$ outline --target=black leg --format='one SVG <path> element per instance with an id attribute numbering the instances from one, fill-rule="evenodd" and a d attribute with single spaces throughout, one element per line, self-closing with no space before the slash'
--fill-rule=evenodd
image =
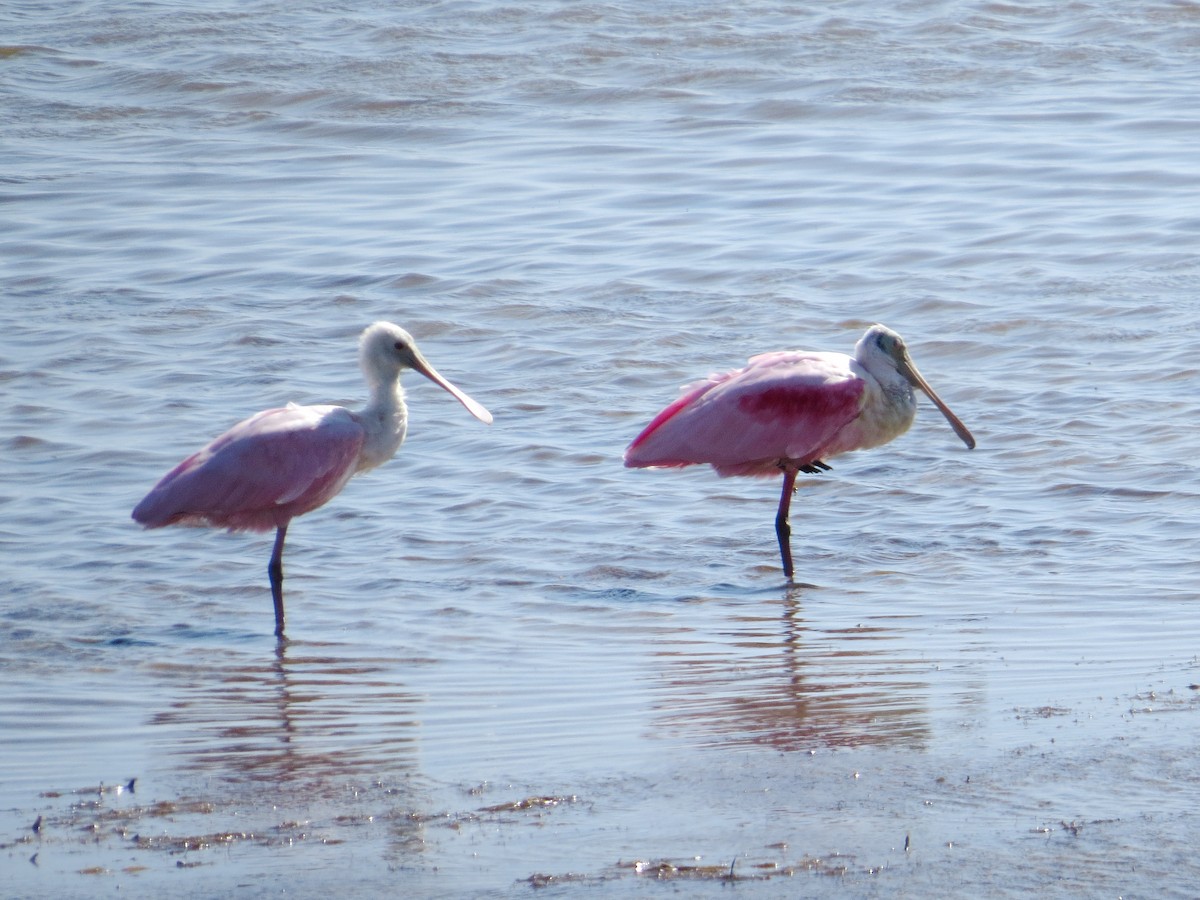
<path id="1" fill-rule="evenodd" d="M 784 471 L 783 485 L 779 507 L 776 519 L 776 528 L 782 559 L 784 574 L 790 580 L 794 574 L 792 556 L 790 544 L 791 532 L 789 517 L 790 503 L 794 488 L 797 472 L 788 469 Z"/>
<path id="2" fill-rule="evenodd" d="M 275 611 L 276 624 L 275 633 L 279 638 L 284 636 L 284 606 L 282 588 L 283 575 L 282 566 L 282 553 L 288 525 L 278 527 L 272 555 L 268 567 L 268 573 L 270 581 Z"/>

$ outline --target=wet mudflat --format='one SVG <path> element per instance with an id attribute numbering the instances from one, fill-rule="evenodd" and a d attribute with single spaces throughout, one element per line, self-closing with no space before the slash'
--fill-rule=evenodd
<path id="1" fill-rule="evenodd" d="M 1200 703 L 1196 662 L 1137 673 L 1123 659 L 1062 659 L 1051 678 L 1034 677 L 1029 653 L 970 646 L 964 637 L 980 633 L 979 619 L 920 651 L 914 617 L 871 617 L 854 624 L 822 599 L 806 623 L 762 616 L 774 603 L 761 595 L 753 602 L 719 598 L 653 614 L 595 605 L 568 613 L 526 610 L 525 626 L 540 625 L 538 646 L 505 647 L 514 629 L 445 657 L 362 655 L 360 645 L 296 641 L 258 661 L 251 647 L 137 667 L 139 681 L 162 696 L 161 711 L 132 724 L 145 745 L 109 768 L 120 775 L 102 784 L 64 783 L 41 789 L 9 813 L 3 851 L 19 895 L 48 888 L 80 896 L 109 887 L 148 893 L 217 890 L 229 884 L 256 895 L 315 895 L 340 885 L 373 892 L 397 883 L 418 894 L 505 895 L 532 888 L 607 894 L 686 880 L 689 892 L 798 881 L 805 895 L 867 895 L 929 890 L 1008 896 L 1034 890 L 1111 890 L 1137 896 L 1137 884 L 1184 897 L 1193 867 L 1190 793 L 1197 783 L 1188 755 Z M 1103 695 L 1094 689 L 1098 670 L 1115 668 L 1145 686 L 1136 693 Z M 496 665 L 489 680 L 467 685 L 460 665 L 479 652 Z M 616 676 L 598 693 L 590 668 L 620 654 Z M 131 750 L 128 740 L 111 739 L 114 753 Z"/>

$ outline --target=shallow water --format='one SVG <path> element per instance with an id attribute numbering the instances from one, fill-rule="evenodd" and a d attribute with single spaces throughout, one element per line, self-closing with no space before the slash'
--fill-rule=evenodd
<path id="1" fill-rule="evenodd" d="M 1197 878 L 1194 751 L 1200 663 L 1195 643 L 1197 238 L 1196 149 L 1200 7 L 1195 4 L 845 3 L 805 12 L 790 5 L 491 3 L 409 4 L 8 4 L 2 12 L 0 335 L 0 864 L 10 896 L 325 894 L 332 888 L 436 896 L 571 895 L 748 890 L 756 893 L 1191 896 Z M 793 507 L 798 584 L 783 582 L 772 529 L 777 483 L 621 468 L 621 449 L 682 384 L 771 348 L 846 350 L 874 320 L 903 333 L 921 370 L 980 441 L 967 452 L 928 403 L 908 436 L 803 482 Z M 410 437 L 400 454 L 289 531 L 287 644 L 275 644 L 264 570 L 271 539 L 188 530 L 139 531 L 127 513 L 163 471 L 235 420 L 283 401 L 361 403 L 353 344 L 363 325 L 382 317 L 412 330 L 433 364 L 497 416 L 490 429 L 410 374 Z"/>

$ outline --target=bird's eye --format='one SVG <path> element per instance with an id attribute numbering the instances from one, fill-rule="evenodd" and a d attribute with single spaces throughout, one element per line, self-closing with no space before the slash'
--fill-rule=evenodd
<path id="1" fill-rule="evenodd" d="M 394 349 L 400 352 L 404 352 L 408 349 L 405 343 L 401 341 L 394 342 Z"/>

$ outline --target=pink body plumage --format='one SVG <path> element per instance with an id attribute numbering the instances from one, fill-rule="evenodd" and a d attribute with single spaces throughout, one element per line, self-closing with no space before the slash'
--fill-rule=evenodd
<path id="1" fill-rule="evenodd" d="M 778 476 L 781 461 L 790 460 L 801 465 L 851 449 L 864 438 L 854 424 L 860 413 L 866 382 L 850 358 L 840 354 L 779 351 L 753 357 L 744 369 L 715 375 L 686 389 L 682 397 L 662 411 L 628 447 L 624 464 L 633 467 L 673 467 L 709 463 L 722 475 Z"/>
<path id="2" fill-rule="evenodd" d="M 338 494 L 355 471 L 366 432 L 356 414 L 339 406 L 291 406 L 263 411 L 237 424 L 167 473 L 131 513 L 137 522 L 151 528 L 176 524 L 219 527 L 235 531 L 268 531 L 286 525 L 290 519 L 320 507 Z"/>

